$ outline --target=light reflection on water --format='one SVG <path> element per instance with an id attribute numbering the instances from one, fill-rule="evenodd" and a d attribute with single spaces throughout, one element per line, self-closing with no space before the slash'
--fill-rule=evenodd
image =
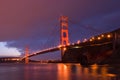
<path id="1" fill-rule="evenodd" d="M 93 65 L 89 67 L 83 67 L 79 65 L 69 65 L 59 64 L 58 67 L 58 80 L 71 80 L 69 79 L 74 80 L 120 80 L 120 79 L 117 78 L 117 74 L 109 73 L 109 67 L 105 65 L 103 66 Z"/>
<path id="2" fill-rule="evenodd" d="M 0 80 L 120 80 L 120 66 L 116 66 L 102 65 L 102 66 L 94 64 L 94 65 L 86 67 L 82 66 L 79 64 L 45 64 L 33 63 L 35 64 L 31 63 L 33 64 L 26 64 L 28 65 L 22 64 L 0 64 Z"/>

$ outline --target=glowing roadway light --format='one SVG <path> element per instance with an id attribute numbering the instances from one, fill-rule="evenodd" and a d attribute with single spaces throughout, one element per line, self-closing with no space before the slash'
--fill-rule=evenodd
<path id="1" fill-rule="evenodd" d="M 64 47 L 63 50 L 66 51 L 68 49 Z"/>
<path id="2" fill-rule="evenodd" d="M 112 35 L 108 34 L 107 37 L 110 38 L 111 36 Z"/>
<path id="3" fill-rule="evenodd" d="M 80 44 L 80 40 L 79 41 L 78 39 L 77 44 Z"/>
<path id="4" fill-rule="evenodd" d="M 87 40 L 88 39 L 84 39 L 83 42 L 86 42 Z"/>
<path id="5" fill-rule="evenodd" d="M 104 37 L 104 35 L 101 35 L 101 37 Z"/>
<path id="6" fill-rule="evenodd" d="M 91 38 L 90 41 L 93 41 Z"/>
<path id="7" fill-rule="evenodd" d="M 92 37 L 93 40 L 96 38 Z"/>
<path id="8" fill-rule="evenodd" d="M 98 37 L 98 40 L 102 39 L 100 38 L 102 37 Z"/>
<path id="9" fill-rule="evenodd" d="M 62 46 L 63 45 L 59 45 L 58 48 L 61 48 Z"/>

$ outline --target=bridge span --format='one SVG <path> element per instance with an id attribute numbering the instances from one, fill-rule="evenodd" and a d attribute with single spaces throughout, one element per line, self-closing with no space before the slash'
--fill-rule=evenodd
<path id="1" fill-rule="evenodd" d="M 43 54 L 50 52 L 58 51 L 60 48 L 58 47 L 52 47 L 54 48 L 50 48 L 38 51 L 28 55 L 29 56 L 25 56 L 21 59 L 27 58 L 25 57 L 30 57 L 38 55 Z"/>
<path id="2" fill-rule="evenodd" d="M 65 62 L 76 62 L 85 63 L 87 62 L 82 61 L 84 62 L 81 62 L 79 58 L 81 58 L 83 61 L 82 57 L 83 58 L 85 55 L 89 61 L 90 62 L 94 63 L 93 62 L 94 59 L 94 62 L 99 62 L 99 63 L 101 62 L 112 55 L 116 53 L 113 51 L 115 51 L 120 48 L 120 29 L 117 29 L 117 30 L 110 32 L 105 33 L 95 36 L 92 37 L 81 42 L 78 42 L 66 45 L 61 45 L 51 48 L 46 49 L 39 51 L 36 52 L 22 58 L 25 59 L 26 57 L 30 57 L 42 54 L 46 54 L 45 53 L 57 51 L 63 49 L 64 51 L 64 55 L 62 57 L 62 61 Z"/>
<path id="3" fill-rule="evenodd" d="M 50 52 L 52 52 L 60 50 L 61 52 L 61 58 L 63 62 L 70 62 L 74 61 L 72 62 L 88 63 L 88 58 L 89 60 L 89 62 L 92 58 L 96 58 L 92 60 L 96 61 L 101 60 L 98 57 L 102 55 L 101 59 L 103 59 L 100 61 L 103 61 L 104 56 L 108 55 L 109 53 L 109 56 L 115 53 L 113 52 L 120 47 L 120 29 L 115 30 L 111 32 L 104 33 L 99 35 L 93 36 L 88 39 L 84 39 L 83 41 L 79 41 L 75 43 L 70 43 L 68 35 L 68 17 L 64 16 L 61 16 L 60 19 L 60 45 L 46 49 L 38 51 L 28 55 L 28 51 L 26 51 L 26 55 L 21 59 L 25 59 L 27 63 L 28 62 L 28 58 L 34 56 L 47 53 Z M 73 55 L 75 54 L 76 56 Z M 72 51 L 72 55 L 71 53 Z M 86 60 L 85 58 L 86 56 Z M 92 54 L 93 53 L 95 54 Z M 99 55 L 96 55 L 97 54 Z M 73 57 L 70 57 L 71 56 Z"/>

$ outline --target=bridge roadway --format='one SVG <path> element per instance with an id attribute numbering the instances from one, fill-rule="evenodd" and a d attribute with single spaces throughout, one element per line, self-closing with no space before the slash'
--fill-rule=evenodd
<path id="1" fill-rule="evenodd" d="M 88 46 L 95 46 L 107 44 L 113 43 L 110 41 L 108 42 L 100 43 L 96 43 L 92 44 L 94 43 L 91 44 L 91 42 L 84 42 L 80 44 L 78 44 L 78 43 L 65 46 L 59 46 L 47 49 L 39 51 L 36 52 L 31 54 L 29 56 L 25 56 L 21 59 L 27 58 L 25 57 L 30 57 L 38 55 L 43 54 L 50 52 L 52 52 L 60 50 L 62 48 L 67 48 L 65 49 L 72 48 L 82 48 Z"/>
<path id="2" fill-rule="evenodd" d="M 88 41 L 80 43 L 74 43 L 69 45 L 63 46 L 60 45 L 60 46 L 55 47 L 42 50 L 38 51 L 28 55 L 29 56 L 25 56 L 21 59 L 27 58 L 25 57 L 30 57 L 38 55 L 43 54 L 50 52 L 54 52 L 60 50 L 61 48 L 65 48 L 65 50 L 66 50 L 70 48 L 82 48 L 88 46 L 99 46 L 100 45 L 111 44 L 112 42 L 111 38 L 112 39 L 111 37 L 110 39 L 104 40 L 93 41 L 93 42 L 88 40 Z"/>
<path id="3" fill-rule="evenodd" d="M 107 44 L 114 44 L 114 40 L 116 43 L 115 38 L 115 33 L 119 34 L 117 35 L 118 37 L 120 33 L 120 29 L 119 29 L 115 31 L 102 34 L 92 37 L 87 40 L 80 43 L 75 43 L 65 46 L 58 46 L 46 49 L 38 51 L 28 55 L 29 56 L 25 56 L 21 59 L 27 58 L 25 57 L 30 57 L 42 54 L 49 53 L 47 52 L 52 52 L 57 51 L 62 49 L 60 48 L 67 48 L 64 50 L 71 48 L 81 48 L 87 46 L 95 46 Z M 119 38 L 118 41 L 116 42 L 119 42 Z"/>

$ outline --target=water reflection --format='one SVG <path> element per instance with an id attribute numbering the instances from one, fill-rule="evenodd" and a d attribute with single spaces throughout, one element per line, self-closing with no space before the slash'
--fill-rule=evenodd
<path id="1" fill-rule="evenodd" d="M 57 79 L 56 77 L 57 73 L 56 75 L 57 70 L 56 72 L 56 66 L 51 64 L 48 66 L 48 64 L 27 64 L 29 65 L 25 65 L 24 70 L 24 80 L 56 80 Z"/>
<path id="2" fill-rule="evenodd" d="M 89 67 L 82 67 L 81 65 L 77 64 L 60 64 L 57 66 L 58 70 L 58 80 L 120 80 L 118 79 L 117 79 L 117 75 L 109 72 L 109 66 L 105 65 L 101 66 L 96 65 L 96 64 Z"/>
<path id="3" fill-rule="evenodd" d="M 28 65 L 22 64 L 0 64 L 0 80 L 120 80 L 120 66 L 114 66 L 104 65 L 100 66 L 102 65 L 97 65 L 95 64 L 91 66 L 86 67 L 82 66 L 79 64 L 47 64 L 33 63 L 31 64 L 26 64 Z"/>
<path id="4" fill-rule="evenodd" d="M 29 80 L 29 67 L 25 65 L 24 79 L 26 80 Z"/>
<path id="5" fill-rule="evenodd" d="M 61 64 L 57 66 L 58 68 L 58 80 L 69 80 L 69 71 L 67 66 L 63 64 Z"/>

